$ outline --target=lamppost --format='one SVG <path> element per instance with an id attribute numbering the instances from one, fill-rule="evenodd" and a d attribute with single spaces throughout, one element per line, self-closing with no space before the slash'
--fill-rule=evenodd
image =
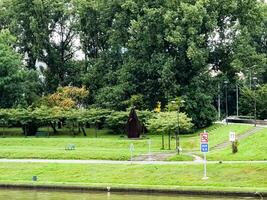
<path id="1" fill-rule="evenodd" d="M 176 141 L 176 149 L 178 154 L 180 154 L 180 121 L 179 117 L 180 109 L 182 105 L 185 101 L 184 100 L 180 100 L 178 106 L 177 113 L 177 117 L 178 127 L 177 131 L 175 135 Z"/>
<path id="2" fill-rule="evenodd" d="M 257 107 L 256 96 L 256 92 L 257 84 L 256 83 L 257 77 L 253 77 L 254 87 L 255 85 L 254 92 L 254 125 L 256 128 L 257 120 L 256 122 L 257 112 Z"/>
<path id="3" fill-rule="evenodd" d="M 248 72 L 249 76 L 249 87 L 251 91 L 252 83 L 252 73 L 254 75 L 257 73 L 253 70 L 256 66 L 257 68 L 257 65 L 253 65 L 252 67 L 246 70 Z"/>
<path id="4" fill-rule="evenodd" d="M 228 126 L 228 100 L 227 87 L 228 81 L 224 81 L 225 87 L 225 99 L 226 113 L 226 123 Z"/>
<path id="5" fill-rule="evenodd" d="M 236 113 L 237 119 L 239 116 L 239 88 L 237 83 L 236 85 Z"/>
<path id="6" fill-rule="evenodd" d="M 218 83 L 218 121 L 220 121 L 221 117 L 221 108 L 220 107 L 221 103 L 220 90 L 220 83 Z"/>

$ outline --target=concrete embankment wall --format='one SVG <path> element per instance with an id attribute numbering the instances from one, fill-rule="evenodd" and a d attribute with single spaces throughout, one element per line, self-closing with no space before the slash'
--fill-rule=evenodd
<path id="1" fill-rule="evenodd" d="M 10 189 L 33 190 L 47 190 L 73 192 L 115 192 L 132 193 L 155 194 L 159 194 L 166 195 L 170 194 L 173 195 L 177 194 L 178 195 L 196 195 L 200 196 L 201 195 L 216 196 L 220 197 L 224 196 L 233 197 L 253 197 L 262 198 L 267 197 L 267 192 L 249 192 L 227 191 L 216 191 L 194 190 L 190 190 L 168 189 L 141 188 L 107 187 L 95 187 L 77 186 L 73 186 L 51 185 L 45 185 L 25 184 L 0 184 L 0 188 L 6 189 Z"/>

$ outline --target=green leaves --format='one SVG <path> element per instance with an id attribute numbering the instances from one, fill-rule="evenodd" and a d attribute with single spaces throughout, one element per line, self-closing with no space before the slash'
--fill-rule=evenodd
<path id="1" fill-rule="evenodd" d="M 266 119 L 267 115 L 267 85 L 265 84 L 263 85 L 252 89 L 252 90 L 246 87 L 241 90 L 242 91 L 241 95 L 240 104 L 241 111 L 243 115 L 254 116 L 255 102 L 257 111 L 256 116 L 257 114 L 257 118 L 262 119 Z"/>
<path id="2" fill-rule="evenodd" d="M 22 60 L 21 56 L 17 53 L 15 51 L 12 47 L 13 47 L 15 38 L 12 36 L 8 30 L 2 30 L 0 33 L 0 107 L 8 108 L 16 106 L 27 106 L 31 104 L 35 99 L 37 94 L 38 88 L 38 84 L 37 75 L 34 71 L 28 70 L 23 66 Z"/>
<path id="3" fill-rule="evenodd" d="M 191 129 L 193 125 L 191 122 L 191 119 L 184 113 L 178 113 L 174 111 L 170 112 L 162 112 L 155 114 L 153 118 L 149 119 L 147 123 L 148 127 L 148 128 L 151 132 L 158 133 L 168 133 L 168 131 L 174 132 L 175 131 L 179 128 L 184 132 L 185 132 Z"/>
<path id="4" fill-rule="evenodd" d="M 84 0 L 2 0 L 0 6 L 0 29 L 8 28 L 15 38 L 5 31 L 0 35 L 0 74 L 4 74 L 0 82 L 1 95 L 0 106 L 4 107 L 21 106 L 28 106 L 36 97 L 37 78 L 35 73 L 22 67 L 21 57 L 11 49 L 15 46 L 22 53 L 28 68 L 35 70 L 37 60 L 45 63 L 45 67 L 38 72 L 44 76 L 42 90 L 45 94 L 54 93 L 59 86 L 75 86 L 79 87 L 84 84 L 90 91 L 89 97 L 84 102 L 86 106 L 90 105 L 115 110 L 125 110 L 130 104 L 135 105 L 140 109 L 153 109 L 157 101 L 161 102 L 163 107 L 172 99 L 177 96 L 184 96 L 188 99 L 186 109 L 194 124 L 199 127 L 208 125 L 214 119 L 215 111 L 215 78 L 211 77 L 210 71 L 217 70 L 227 77 L 231 82 L 235 82 L 237 73 L 242 72 L 247 76 L 246 70 L 254 66 L 262 83 L 267 81 L 266 36 L 267 24 L 266 5 L 256 0 L 168 0 L 108 0 L 104 1 Z M 81 50 L 80 57 L 85 59 L 78 62 L 74 55 L 76 50 Z M 229 112 L 234 111 L 230 107 Z M 77 118 L 73 113 L 73 118 Z"/>

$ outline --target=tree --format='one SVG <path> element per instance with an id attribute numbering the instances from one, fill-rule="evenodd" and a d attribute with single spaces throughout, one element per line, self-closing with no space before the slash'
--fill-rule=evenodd
<path id="1" fill-rule="evenodd" d="M 78 108 L 83 106 L 83 102 L 86 97 L 88 96 L 89 92 L 85 87 L 79 88 L 77 87 L 68 86 L 64 87 L 59 87 L 56 92 L 50 95 L 49 95 L 42 100 L 40 100 L 44 102 L 43 103 L 50 107 L 54 107 L 56 106 L 65 109 Z"/>
<path id="2" fill-rule="evenodd" d="M 74 42 L 76 34 L 75 29 L 76 18 L 72 8 L 73 8 L 72 1 L 68 0 L 60 1 L 62 0 L 50 0 L 46 1 L 36 0 L 4 0 L 3 3 L 7 11 L 7 15 L 6 18 L 10 18 L 11 22 L 8 26 L 10 30 L 13 34 L 18 36 L 17 41 L 18 50 L 22 53 L 29 69 L 36 69 L 37 63 L 41 62 L 45 63 L 45 69 L 39 70 L 45 77 L 44 82 L 45 92 L 54 92 L 59 85 L 64 86 L 70 84 L 65 82 L 69 74 L 71 62 L 74 56 L 74 53 L 77 49 Z"/>
<path id="3" fill-rule="evenodd" d="M 180 128 L 182 132 L 186 132 L 190 130 L 192 127 L 191 119 L 184 113 L 179 113 L 179 128 L 177 123 L 178 119 L 178 115 L 177 112 L 174 111 L 170 112 L 162 112 L 155 114 L 153 118 L 149 119 L 147 123 L 148 129 L 150 132 L 157 133 L 164 133 L 173 132 Z"/>
<path id="4" fill-rule="evenodd" d="M 31 104 L 37 98 L 38 92 L 38 79 L 37 75 L 34 71 L 26 69 L 22 62 L 21 56 L 17 53 L 15 51 L 12 47 L 14 44 L 15 39 L 8 30 L 2 30 L 0 33 L 0 94 L 0 107 L 4 108 L 8 108 L 17 106 L 21 106 L 25 107 Z"/>
<path id="5" fill-rule="evenodd" d="M 242 90 L 240 102 L 240 110 L 243 115 L 254 116 L 255 103 L 256 103 L 257 115 L 256 117 L 260 119 L 266 119 L 267 117 L 267 86 L 266 84 L 256 88 L 254 87 L 253 86 L 252 90 L 247 87 L 243 88 Z"/>
<path id="6" fill-rule="evenodd" d="M 213 98 L 216 94 L 215 87 L 213 86 L 214 84 L 210 77 L 206 75 L 199 76 L 194 78 L 190 84 L 185 89 L 185 94 L 184 98 L 185 102 L 185 110 L 192 119 L 193 124 L 198 128 L 203 127 L 205 127 L 211 124 L 214 120 L 216 116 L 216 111 L 213 103 L 214 99 Z"/>

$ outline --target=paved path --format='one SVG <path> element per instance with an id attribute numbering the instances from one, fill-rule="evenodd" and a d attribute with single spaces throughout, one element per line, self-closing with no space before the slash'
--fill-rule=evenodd
<path id="1" fill-rule="evenodd" d="M 123 161 L 103 160 L 63 160 L 43 159 L 0 159 L 0 163 L 44 163 L 65 164 L 127 164 L 125 165 L 132 164 L 151 165 L 151 164 L 162 165 L 183 165 L 187 164 L 190 165 L 197 164 L 201 164 L 204 162 L 202 161 L 197 162 L 193 161 Z M 207 161 L 207 163 L 214 164 L 218 163 L 229 164 L 244 164 L 248 163 L 253 164 L 261 163 L 263 164 L 267 164 L 267 161 Z"/>
<path id="2" fill-rule="evenodd" d="M 192 157 L 194 162 L 203 162 L 203 158 L 196 154 L 196 153 L 189 151 L 190 152 L 185 152 L 182 154 L 187 155 Z"/>
<path id="3" fill-rule="evenodd" d="M 175 151 L 172 152 L 154 152 L 149 154 L 145 154 L 139 155 L 133 158 L 133 161 L 163 161 L 168 159 L 169 157 L 177 155 Z"/>

